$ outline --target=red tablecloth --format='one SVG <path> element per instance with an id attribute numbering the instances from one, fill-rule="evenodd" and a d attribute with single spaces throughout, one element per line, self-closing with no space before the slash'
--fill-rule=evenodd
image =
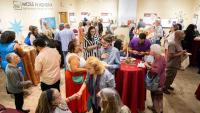
<path id="1" fill-rule="evenodd" d="M 193 40 L 192 45 L 192 56 L 190 56 L 191 60 L 190 58 L 191 65 L 196 66 L 197 64 L 197 56 L 198 50 L 200 47 L 200 40 Z"/>
<path id="2" fill-rule="evenodd" d="M 129 107 L 131 109 L 132 113 L 137 113 L 138 109 L 140 111 L 144 111 L 145 109 L 145 102 L 146 96 L 145 83 L 144 78 L 145 80 L 145 69 L 141 68 L 138 68 L 137 65 L 130 65 L 123 63 L 121 63 L 120 68 L 121 69 L 117 70 L 115 79 L 116 81 L 116 89 L 119 93 L 121 97 L 123 103 Z"/>
<path id="3" fill-rule="evenodd" d="M 200 100 L 200 83 L 195 93 L 197 99 Z"/>

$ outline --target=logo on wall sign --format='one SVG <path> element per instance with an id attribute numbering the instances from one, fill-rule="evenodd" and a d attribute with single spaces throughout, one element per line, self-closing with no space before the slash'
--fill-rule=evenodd
<path id="1" fill-rule="evenodd" d="M 16 10 L 22 10 L 22 2 L 18 1 L 13 1 L 13 8 Z"/>
<path id="2" fill-rule="evenodd" d="M 22 32 L 22 28 L 23 28 L 21 21 L 17 21 L 16 18 L 14 21 L 10 22 L 11 27 L 9 28 L 17 34 L 20 34 L 18 33 Z"/>
<path id="3" fill-rule="evenodd" d="M 13 8 L 16 10 L 28 9 L 33 8 L 33 9 L 36 8 L 53 8 L 53 4 L 52 4 L 51 0 L 49 1 L 45 1 L 41 2 L 43 1 L 39 1 L 31 0 L 33 1 L 27 0 L 22 0 L 24 1 L 20 0 L 14 0 L 13 3 Z"/>

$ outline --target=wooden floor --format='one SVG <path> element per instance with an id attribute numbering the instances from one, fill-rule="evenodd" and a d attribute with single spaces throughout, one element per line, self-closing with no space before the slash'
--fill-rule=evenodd
<path id="1" fill-rule="evenodd" d="M 197 69 L 195 68 L 189 68 L 184 71 L 179 71 L 177 76 L 173 85 L 175 87 L 175 91 L 170 95 L 164 95 L 164 113 L 200 113 L 200 101 L 199 101 L 196 99 L 194 94 L 197 87 L 200 83 L 200 75 L 198 74 L 197 73 Z M 26 90 L 31 94 L 28 96 L 26 96 L 25 101 L 24 107 L 25 109 L 27 108 L 31 109 L 31 113 L 34 113 L 37 106 L 39 95 L 40 97 L 41 91 L 39 85 Z M 5 86 L 5 76 L 1 71 L 0 76 L 0 104 L 2 104 L 6 106 L 7 107 L 14 108 L 14 101 L 12 97 L 6 93 Z M 64 72 L 64 70 L 62 70 L 61 73 L 62 73 L 61 82 L 61 91 L 63 98 L 65 95 Z M 151 105 L 151 99 L 148 91 L 147 90 L 147 95 L 146 106 L 149 105 Z M 147 109 L 143 112 L 148 113 L 153 113 Z"/>

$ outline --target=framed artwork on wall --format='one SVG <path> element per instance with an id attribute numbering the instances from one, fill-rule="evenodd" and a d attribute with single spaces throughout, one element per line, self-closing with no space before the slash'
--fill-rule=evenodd
<path id="1" fill-rule="evenodd" d="M 178 19 L 172 18 L 170 19 L 161 19 L 161 23 L 162 27 L 167 28 L 169 28 L 173 26 L 171 25 L 178 23 Z"/>
<path id="2" fill-rule="evenodd" d="M 90 13 L 88 12 L 81 12 L 81 20 L 87 19 L 88 21 L 90 18 Z"/>
<path id="3" fill-rule="evenodd" d="M 56 27 L 56 22 L 55 17 L 49 17 L 45 18 L 41 18 L 40 20 L 41 30 L 43 28 L 44 24 L 44 23 L 48 24 L 49 27 L 53 29 L 57 28 Z"/>
<path id="4" fill-rule="evenodd" d="M 69 15 L 70 24 L 71 23 L 75 23 L 76 21 L 76 17 L 74 12 L 70 12 Z"/>
<path id="5" fill-rule="evenodd" d="M 143 20 L 146 25 L 152 25 L 155 21 L 157 17 L 157 14 L 155 13 L 144 13 L 144 17 Z"/>
<path id="6" fill-rule="evenodd" d="M 198 14 L 194 14 L 193 16 L 192 23 L 196 25 L 197 25 L 198 21 Z"/>

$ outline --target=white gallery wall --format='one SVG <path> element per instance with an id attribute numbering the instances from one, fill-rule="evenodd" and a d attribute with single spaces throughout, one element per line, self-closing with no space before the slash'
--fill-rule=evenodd
<path id="1" fill-rule="evenodd" d="M 66 12 L 71 13 L 71 12 L 75 13 L 76 21 L 76 25 L 80 22 L 82 18 L 81 17 L 81 12 L 89 12 L 89 19 L 93 19 L 95 17 L 100 17 L 101 15 L 101 13 L 110 13 L 111 15 L 111 19 L 116 20 L 117 20 L 117 10 L 118 0 L 61 0 L 60 6 L 61 6 L 59 11 L 62 12 Z"/>
<path id="2" fill-rule="evenodd" d="M 40 19 L 42 18 L 51 17 L 55 17 L 57 22 L 58 20 L 58 16 L 59 0 L 0 0 L 0 28 L 4 30 L 14 30 L 12 29 L 15 25 L 15 30 L 19 30 L 19 33 L 16 34 L 19 40 L 26 36 L 28 32 L 28 27 L 29 25 L 33 25 L 38 26 L 39 30 L 40 28 Z M 20 2 L 27 3 L 26 6 L 19 8 L 21 7 L 16 7 L 15 5 L 19 5 L 20 6 Z M 50 6 L 46 8 L 42 8 L 45 4 L 42 4 L 44 3 L 48 3 L 52 6 Z M 38 5 L 37 7 L 32 4 L 33 3 L 38 3 Z M 21 33 L 20 31 L 21 29 Z M 42 6 L 39 6 L 40 5 Z"/>
<path id="3" fill-rule="evenodd" d="M 119 25 L 123 24 L 127 24 L 127 20 L 134 19 L 135 21 L 136 17 L 137 7 L 137 1 L 139 0 L 119 0 L 118 7 L 118 17 Z"/>
<path id="4" fill-rule="evenodd" d="M 193 16 L 194 12 L 193 10 L 195 5 L 194 3 L 198 0 L 138 0 L 137 7 L 137 19 L 142 18 L 144 17 L 144 13 L 156 13 L 162 19 L 178 18 L 178 17 L 182 16 L 184 20 L 184 26 L 187 27 L 192 21 Z"/>
<path id="5" fill-rule="evenodd" d="M 75 28 L 81 20 L 81 12 L 90 12 L 90 18 L 101 17 L 101 13 L 111 13 L 111 19 L 115 20 L 121 25 L 122 23 L 126 24 L 128 19 L 143 18 L 144 13 L 156 13 L 162 18 L 172 18 L 177 17 L 180 11 L 183 11 L 182 15 L 184 18 L 184 25 L 186 26 L 192 22 L 194 14 L 200 15 L 200 0 L 0 0 L 0 29 L 7 30 L 12 30 L 13 23 L 17 24 L 22 27 L 20 27 L 21 32 L 17 33 L 17 38 L 21 38 L 26 36 L 28 32 L 28 25 L 34 25 L 40 27 L 40 19 L 48 17 L 56 17 L 57 27 L 59 23 L 59 12 L 69 12 L 67 13 L 75 12 Z M 53 6 L 47 7 L 41 7 L 37 6 L 34 7 L 29 4 L 25 7 L 19 8 L 14 7 L 15 5 L 19 5 L 18 2 L 24 2 L 31 3 L 29 2 L 38 3 L 48 3 Z M 200 25 L 200 16 L 198 16 L 198 28 Z"/>

